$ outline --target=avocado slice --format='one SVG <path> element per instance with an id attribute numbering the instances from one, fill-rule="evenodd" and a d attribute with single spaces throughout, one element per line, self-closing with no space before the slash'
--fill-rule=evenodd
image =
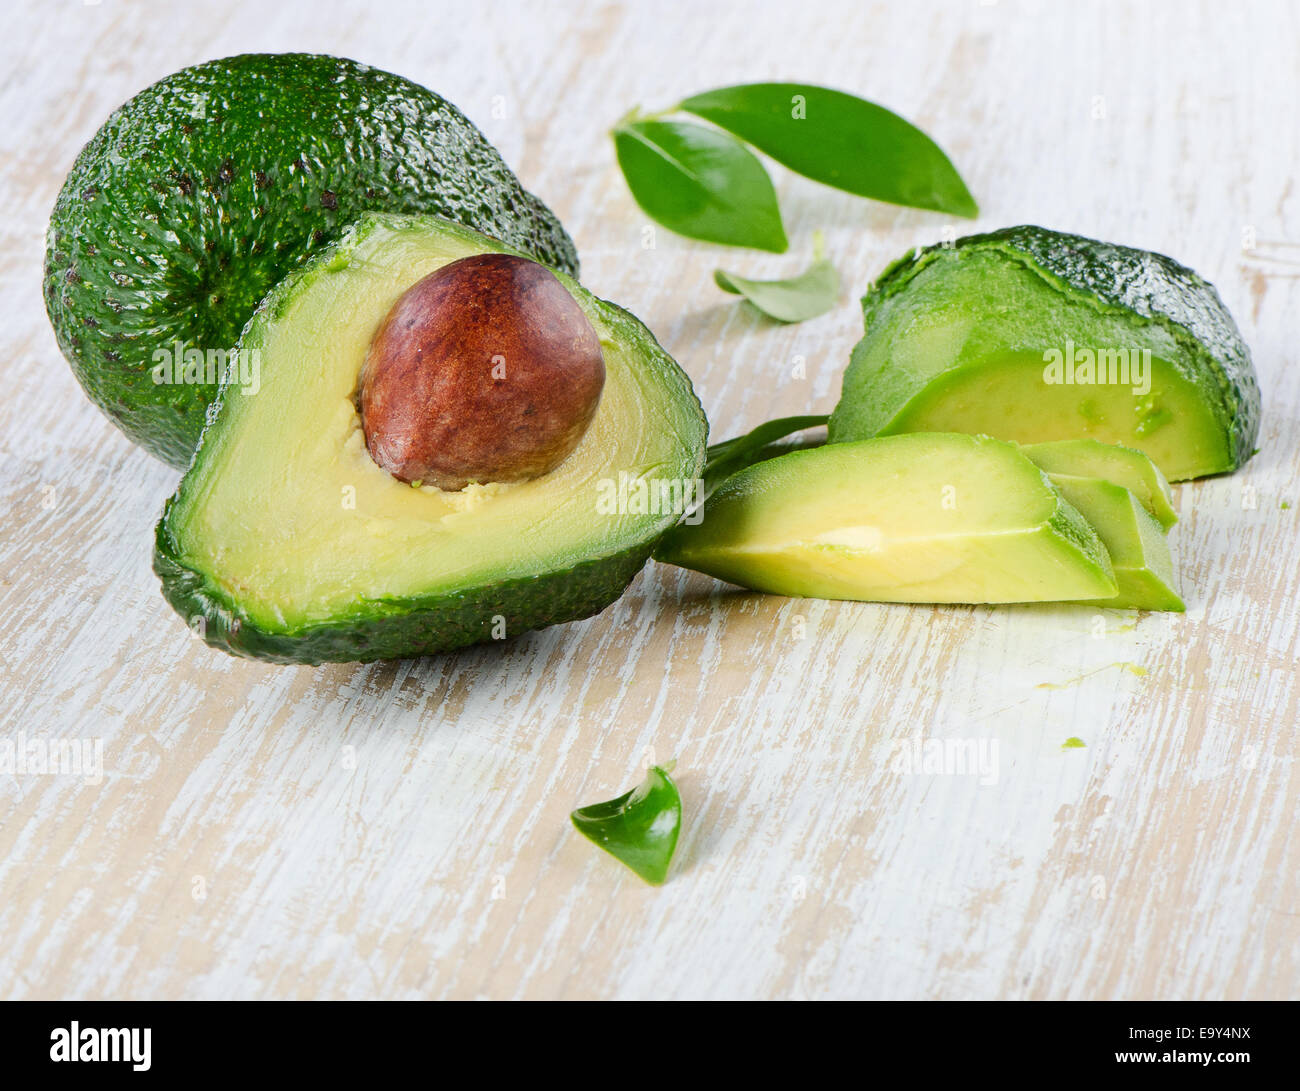
<path id="1" fill-rule="evenodd" d="M 1089 603 L 1100 607 L 1130 608 L 1181 612 L 1186 608 L 1177 591 L 1168 541 L 1160 524 L 1131 491 L 1109 481 L 1066 474 L 1048 473 L 1048 478 L 1066 500 L 1081 513 L 1097 531 L 1110 556 L 1118 589 L 1114 598 Z"/>
<path id="2" fill-rule="evenodd" d="M 1156 519 L 1162 530 L 1166 531 L 1178 521 L 1168 481 L 1150 459 L 1140 451 L 1120 445 L 1085 439 L 1077 439 L 1022 446 L 1023 452 L 1049 475 L 1058 473 L 1081 477 L 1093 477 L 1119 485 L 1132 492 L 1145 509 Z"/>
<path id="3" fill-rule="evenodd" d="M 903 435 L 801 450 L 759 462 L 727 478 L 708 500 L 699 525 L 681 525 L 668 534 L 655 553 L 656 558 L 756 590 L 801 597 L 901 602 L 990 603 L 1113 598 L 1118 590 L 1105 547 L 1094 530 L 1016 446 L 990 438 L 948 433 Z"/>
<path id="4" fill-rule="evenodd" d="M 920 249 L 890 266 L 863 299 L 866 331 L 844 376 L 842 396 L 828 424 L 831 443 L 912 431 L 966 431 L 1029 444 L 1084 436 L 1144 451 L 1171 481 L 1234 470 L 1252 455 L 1259 427 L 1260 395 L 1249 352 L 1216 290 L 1193 271 L 1161 255 L 1027 225 Z"/>
<path id="5" fill-rule="evenodd" d="M 484 232 L 546 265 L 577 276 L 574 244 L 550 210 L 522 186 L 487 139 L 449 101 L 407 79 L 343 58 L 303 54 L 248 54 L 187 67 L 144 90 L 112 114 L 76 159 L 54 206 L 47 237 L 43 295 L 59 346 L 88 396 L 130 439 L 177 468 L 187 466 L 217 387 L 225 357 L 261 299 L 282 278 L 332 241 L 365 210 L 437 214 Z"/>
<path id="6" fill-rule="evenodd" d="M 404 484 L 380 468 L 368 454 L 356 403 L 358 383 L 369 343 L 397 298 L 427 274 L 467 255 L 510 252 L 493 240 L 435 217 L 368 213 L 333 246 L 276 287 L 253 316 L 239 344 L 239 354 L 261 353 L 263 380 L 256 395 L 224 383 L 195 457 L 157 526 L 154 564 L 166 598 L 209 644 L 232 653 L 279 662 L 365 661 L 428 654 L 593 615 L 618 597 L 643 565 L 653 545 L 682 513 L 634 483 L 698 484 L 708 426 L 687 377 L 634 317 L 558 274 L 599 336 L 606 372 L 604 390 L 593 420 L 573 453 L 553 471 L 527 482 L 471 484 L 457 493 Z M 627 502 L 611 500 L 619 487 Z"/>

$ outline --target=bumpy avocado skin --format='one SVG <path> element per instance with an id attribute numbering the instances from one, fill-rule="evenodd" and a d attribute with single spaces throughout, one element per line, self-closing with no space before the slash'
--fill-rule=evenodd
<path id="1" fill-rule="evenodd" d="M 284 633 L 260 627 L 228 591 L 186 563 L 168 524 L 171 512 L 190 475 L 168 501 L 156 528 L 153 566 L 165 599 L 208 645 L 233 655 L 277 663 L 315 665 L 327 662 L 366 662 L 431 655 L 498 639 L 500 617 L 507 637 L 596 615 L 619 598 L 650 557 L 656 544 L 679 518 L 667 512 L 624 548 L 531 577 L 491 581 L 460 592 L 361 603 L 345 616 Z M 703 469 L 709 424 L 688 376 L 635 316 L 611 302 L 596 299 L 604 323 L 621 343 L 633 345 L 644 368 L 656 374 L 667 391 L 666 405 L 688 454 L 676 471 L 688 479 L 701 476 Z M 368 213 L 346 229 L 337 242 L 275 286 L 260 303 L 239 340 L 241 353 L 260 347 L 269 325 L 280 320 L 313 279 L 347 256 L 359 238 L 374 229 L 401 219 L 384 213 Z M 191 474 L 202 464 L 206 434 L 218 426 L 232 376 L 219 389 L 194 456 Z M 460 226 L 445 224 L 448 233 L 465 233 Z"/>
<path id="2" fill-rule="evenodd" d="M 1234 469 L 1245 463 L 1254 453 L 1260 422 L 1261 403 L 1258 383 L 1248 348 L 1216 289 L 1196 272 L 1164 255 L 1026 224 L 917 249 L 887 267 L 862 301 L 866 325 L 870 327 L 874 313 L 930 263 L 953 259 L 977 250 L 993 250 L 1033 269 L 1064 295 L 1089 300 L 1094 305 L 1131 313 L 1136 321 L 1155 323 L 1169 332 L 1195 363 L 1194 379 L 1214 376 L 1229 433 Z M 851 409 L 842 402 L 830 420 L 831 439 L 836 439 L 837 415 L 843 420 Z"/>
<path id="3" fill-rule="evenodd" d="M 276 663 L 314 665 L 326 662 L 365 662 L 430 655 L 494 640 L 495 617 L 505 618 L 504 631 L 510 637 L 551 625 L 591 617 L 619 598 L 648 559 L 653 542 L 609 556 L 589 560 L 557 574 L 491 583 L 460 594 L 409 599 L 387 605 L 373 603 L 369 613 L 290 633 L 269 632 L 248 621 L 234 603 L 199 574 L 180 563 L 164 517 L 156 531 L 154 569 L 161 581 L 164 596 L 210 646 L 234 655 Z"/>
<path id="4" fill-rule="evenodd" d="M 79 155 L 57 199 L 47 235 L 44 295 L 59 345 L 89 397 L 135 442 L 179 469 L 189 463 L 217 383 L 160 384 L 153 382 L 154 352 L 180 345 L 205 351 L 230 349 L 259 302 L 279 280 L 329 243 L 364 210 L 434 213 L 474 228 L 552 267 L 577 275 L 575 246 L 554 215 L 521 185 L 493 147 L 461 112 L 436 94 L 403 78 L 347 59 L 305 54 L 248 54 L 189 67 L 147 88 L 116 111 Z"/>

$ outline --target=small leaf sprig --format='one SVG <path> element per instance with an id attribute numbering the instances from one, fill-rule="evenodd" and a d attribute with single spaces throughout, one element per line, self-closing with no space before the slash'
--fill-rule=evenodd
<path id="1" fill-rule="evenodd" d="M 929 136 L 891 110 L 847 93 L 810 84 L 772 82 L 729 86 L 686 98 L 667 111 L 645 116 L 634 110 L 617 123 L 612 133 L 618 162 L 633 196 L 646 215 L 669 229 L 690 238 L 781 253 L 789 247 L 772 181 L 751 146 L 808 178 L 863 197 L 967 218 L 978 216 L 978 206 L 952 162 Z M 686 112 L 709 122 L 711 126 L 664 118 Z"/>
<path id="2" fill-rule="evenodd" d="M 793 278 L 773 280 L 753 280 L 719 269 L 714 272 L 715 282 L 723 291 L 741 296 L 762 313 L 782 323 L 795 323 L 816 317 L 832 309 L 839 295 L 840 281 L 837 271 L 824 255 L 824 237 L 818 231 L 814 236 L 814 262 L 801 274 Z"/>

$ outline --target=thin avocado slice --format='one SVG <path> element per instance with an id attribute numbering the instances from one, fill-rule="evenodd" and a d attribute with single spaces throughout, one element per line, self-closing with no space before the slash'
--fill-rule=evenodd
<path id="1" fill-rule="evenodd" d="M 707 501 L 701 523 L 676 527 L 656 550 L 655 558 L 753 589 L 791 596 L 893 602 L 996 603 L 1113 598 L 1118 589 L 1104 545 L 1093 528 L 1016 446 L 990 438 L 948 433 L 902 435 L 796 451 L 757 463 L 727 478 Z"/>
<path id="2" fill-rule="evenodd" d="M 1025 454 L 1048 474 L 1059 473 L 1080 477 L 1094 477 L 1122 486 L 1132 492 L 1166 532 L 1178 520 L 1169 483 L 1163 474 L 1144 453 L 1120 445 L 1085 439 L 1077 439 L 1022 446 Z"/>
<path id="3" fill-rule="evenodd" d="M 187 466 L 219 384 L 224 358 L 260 301 L 280 279 L 324 248 L 365 210 L 437 214 L 483 232 L 547 265 L 576 276 L 579 265 L 573 243 L 553 213 L 522 186 L 493 146 L 453 104 L 411 80 L 343 58 L 286 52 L 235 56 L 183 69 L 147 88 L 114 112 L 79 154 L 57 199 L 49 224 L 44 277 L 45 303 L 60 347 L 86 393 L 130 439 L 178 469 Z"/>
<path id="4" fill-rule="evenodd" d="M 831 443 L 913 431 L 966 431 L 1029 444 L 1073 438 L 1092 438 L 1142 450 L 1172 481 L 1231 471 L 1252 456 L 1258 432 L 1261 399 L 1249 352 L 1216 290 L 1193 271 L 1161 255 L 1028 225 L 917 250 L 889 267 L 863 299 L 866 334 L 855 348 L 828 431 Z"/>
<path id="5" fill-rule="evenodd" d="M 558 274 L 598 334 L 607 374 L 598 408 L 579 444 L 559 467 L 530 481 L 468 485 L 457 493 L 404 483 L 380 468 L 368 453 L 355 399 L 368 345 L 393 304 L 414 283 L 458 258 L 509 251 L 496 241 L 436 217 L 368 213 L 330 249 L 277 286 L 255 314 L 239 343 L 239 355 L 260 354 L 262 381 L 255 395 L 227 381 L 191 465 L 158 523 L 154 563 L 165 597 L 209 644 L 235 654 L 280 662 L 364 661 L 429 654 L 592 615 L 617 598 L 646 560 L 654 543 L 682 514 L 665 503 L 612 503 L 616 481 L 696 481 L 702 468 L 707 425 L 688 378 L 636 319 Z"/>
<path id="6" fill-rule="evenodd" d="M 1110 556 L 1119 592 L 1111 600 L 1097 600 L 1090 605 L 1181 612 L 1186 608 L 1177 591 L 1168 541 L 1160 524 L 1131 491 L 1109 481 L 1049 472 L 1049 479 L 1067 501 L 1077 509 L 1097 531 Z"/>

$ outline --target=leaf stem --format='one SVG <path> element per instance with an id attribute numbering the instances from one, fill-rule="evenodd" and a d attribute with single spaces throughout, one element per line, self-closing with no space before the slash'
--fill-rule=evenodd
<path id="1" fill-rule="evenodd" d="M 620 117 L 611 129 L 611 134 L 625 128 L 631 123 L 657 121 L 678 112 L 678 107 L 673 107 L 660 111 L 645 113 L 638 105 L 633 107 Z"/>

